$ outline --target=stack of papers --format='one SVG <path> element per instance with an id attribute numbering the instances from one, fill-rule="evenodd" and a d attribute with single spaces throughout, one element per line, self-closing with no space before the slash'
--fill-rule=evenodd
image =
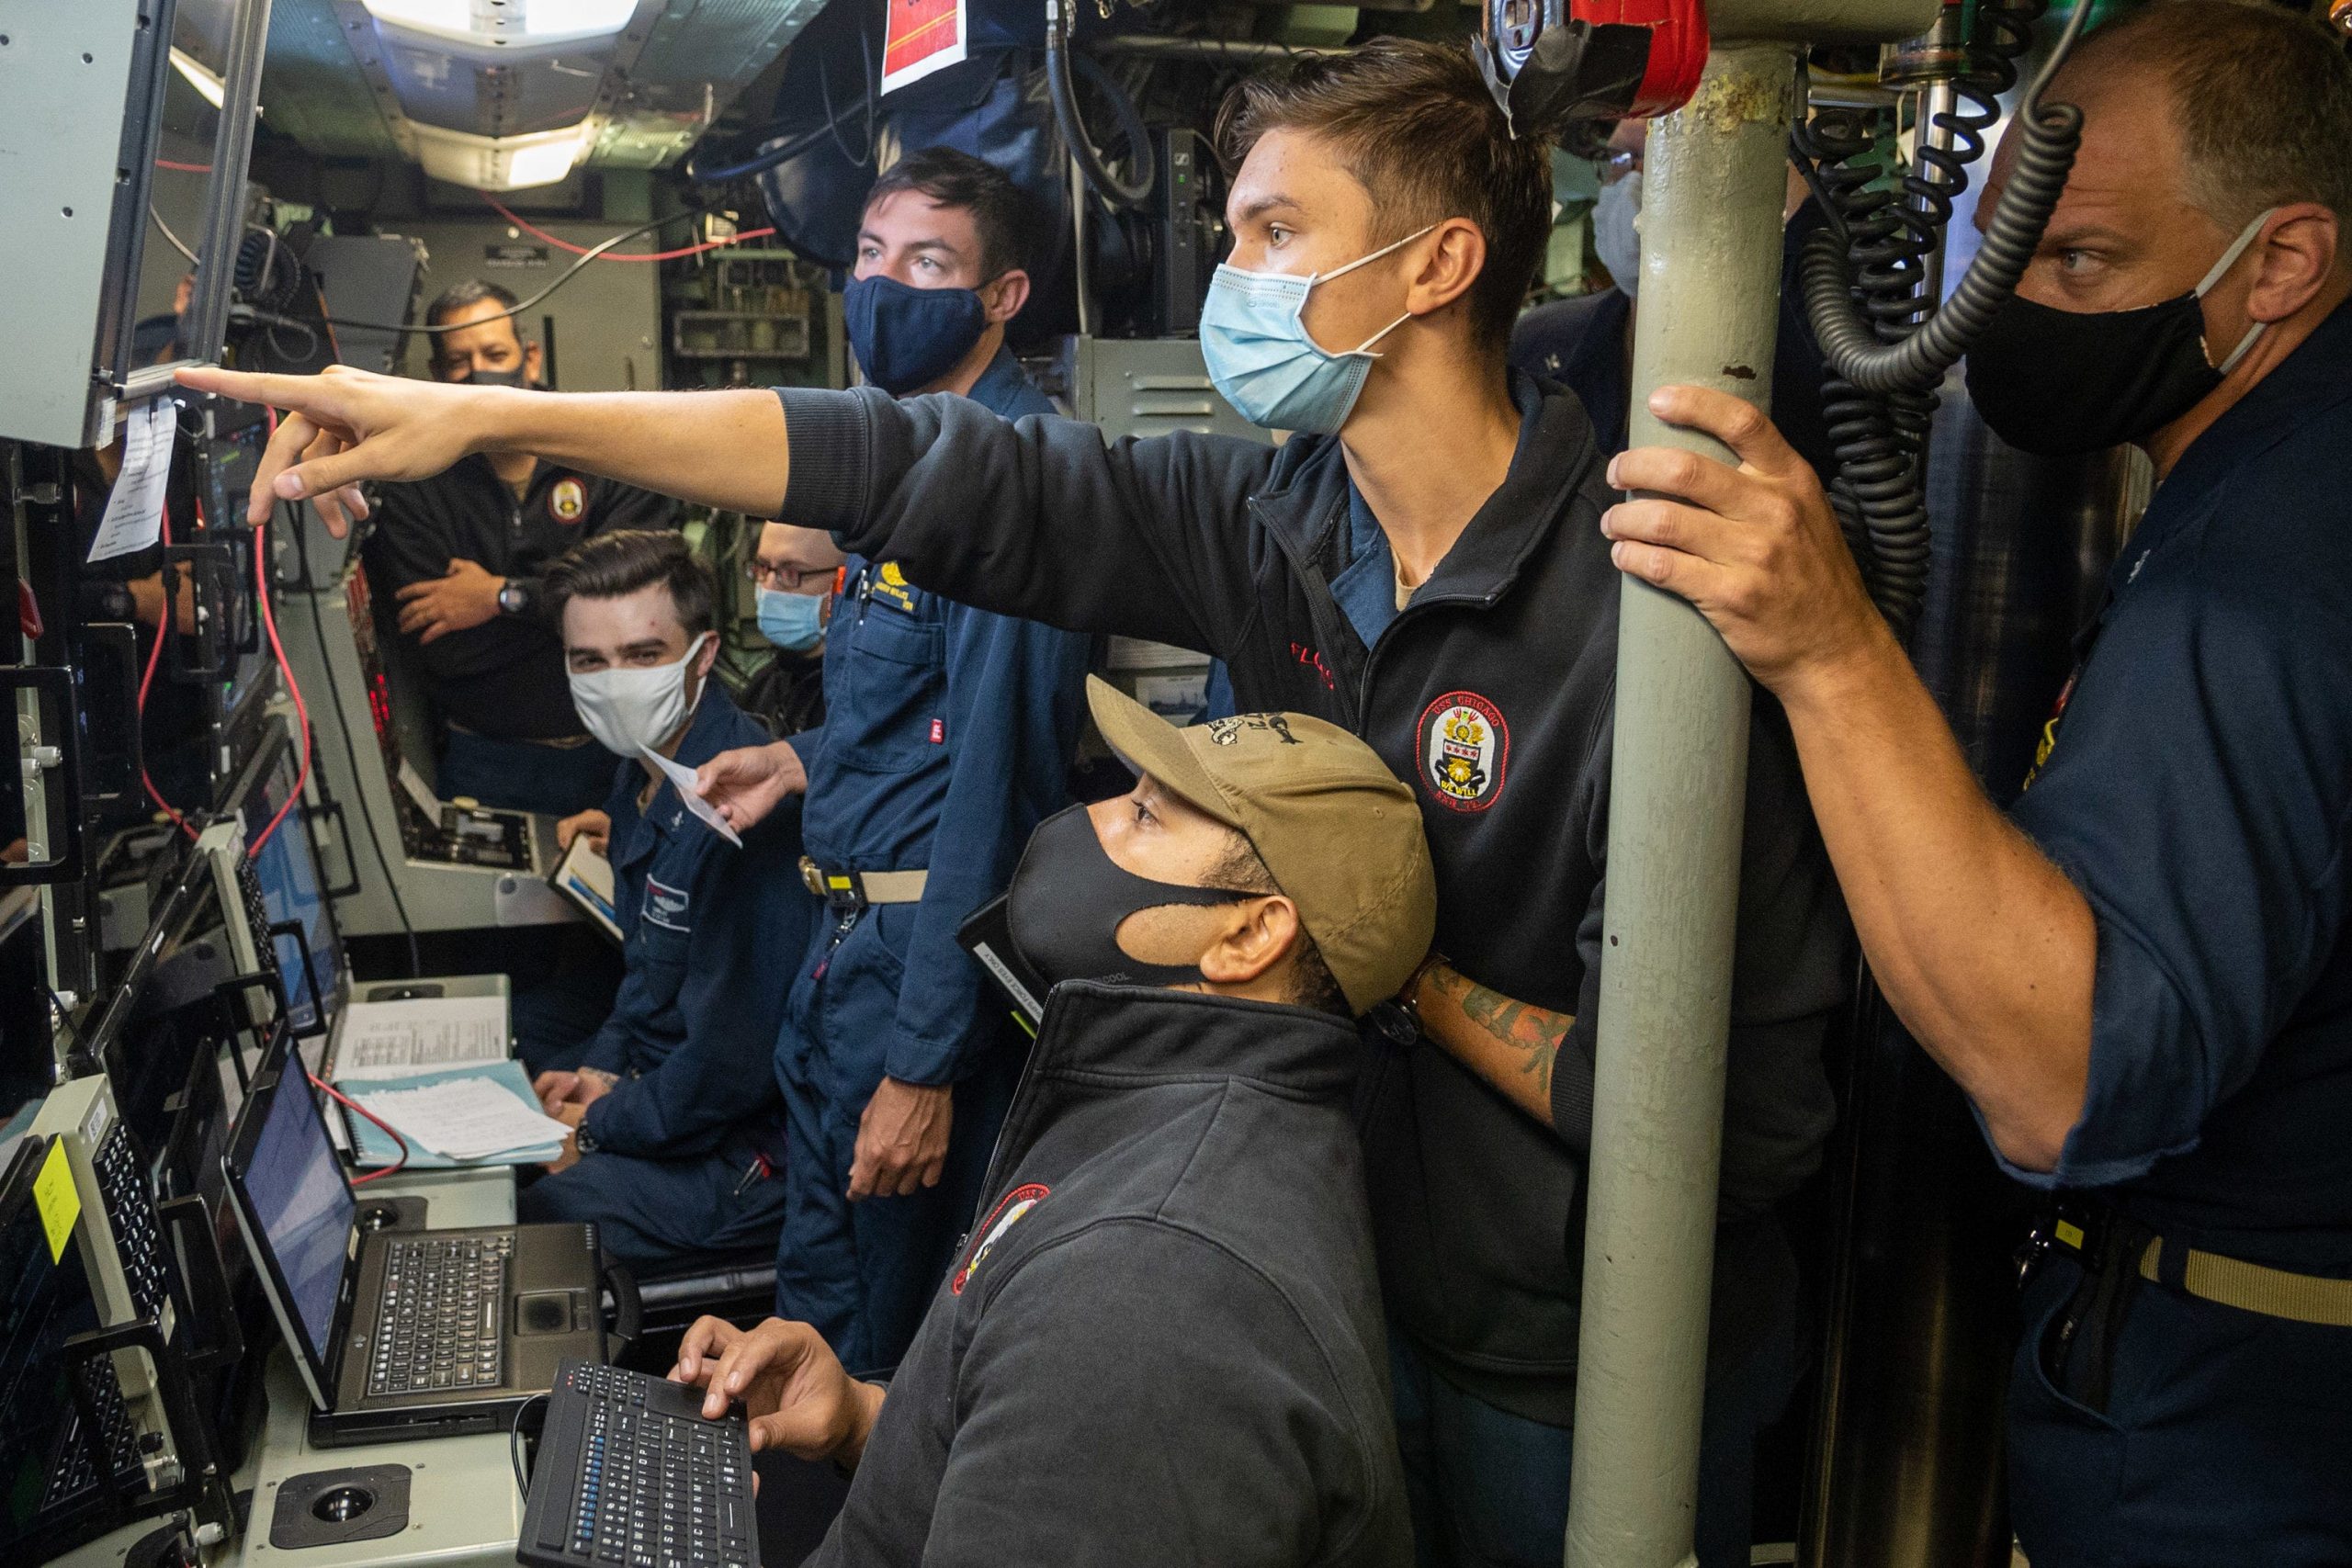
<path id="1" fill-rule="evenodd" d="M 381 1002 L 356 1001 L 346 1005 L 334 1052 L 334 1076 L 338 1084 L 356 1078 L 374 1078 L 456 1066 L 494 1064 L 508 1058 L 508 1001 L 502 996 L 413 998 Z"/>
<path id="2" fill-rule="evenodd" d="M 392 1126 L 407 1144 L 410 1168 L 436 1168 L 466 1164 L 544 1164 L 558 1158 L 570 1128 L 540 1111 L 521 1064 L 507 1060 L 491 1066 L 339 1083 L 343 1092 Z M 383 1131 L 362 1116 L 346 1117 L 358 1144 L 357 1164 L 373 1168 L 397 1163 L 401 1153 Z"/>

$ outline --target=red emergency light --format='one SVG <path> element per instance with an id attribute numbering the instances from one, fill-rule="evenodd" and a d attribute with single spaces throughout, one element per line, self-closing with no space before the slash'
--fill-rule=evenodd
<path id="1" fill-rule="evenodd" d="M 1490 86 L 1516 127 L 1548 135 L 1572 121 L 1654 117 L 1670 112 L 1688 101 L 1699 81 L 1710 49 L 1704 0 L 1486 0 L 1478 54 Z"/>

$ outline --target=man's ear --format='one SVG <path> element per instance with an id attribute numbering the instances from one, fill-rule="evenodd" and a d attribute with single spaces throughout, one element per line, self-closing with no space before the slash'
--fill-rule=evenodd
<path id="1" fill-rule="evenodd" d="M 1023 270 L 1016 268 L 1001 274 L 988 286 L 995 290 L 992 299 L 986 301 L 986 318 L 990 323 L 1008 323 L 1025 305 L 1031 288 L 1030 276 Z"/>
<path id="2" fill-rule="evenodd" d="M 1476 225 L 1466 219 L 1454 218 L 1444 220 L 1415 244 L 1412 253 L 1424 258 L 1410 280 L 1404 309 L 1415 316 L 1426 316 L 1463 298 L 1481 273 L 1486 263 L 1486 239 Z"/>
<path id="3" fill-rule="evenodd" d="M 525 344 L 523 353 L 523 363 L 526 385 L 536 386 L 541 381 L 542 354 L 541 346 L 537 341 Z"/>
<path id="4" fill-rule="evenodd" d="M 710 675 L 719 654 L 721 639 L 718 631 L 714 629 L 706 635 L 695 665 L 697 680 L 707 680 Z"/>
<path id="5" fill-rule="evenodd" d="M 2255 243 L 2258 256 L 2247 302 L 2247 314 L 2255 321 L 2267 322 L 2283 320 L 2302 308 L 2330 281 L 2337 265 L 2338 223 L 2333 211 L 2317 202 L 2286 204 L 2266 225 L 2267 232 Z"/>
<path id="6" fill-rule="evenodd" d="M 1298 945 L 1304 931 L 1295 905 L 1285 895 L 1267 895 L 1230 907 L 1233 918 L 1218 939 L 1197 961 L 1204 976 L 1216 984 L 1237 986 L 1251 984 L 1281 967 Z"/>

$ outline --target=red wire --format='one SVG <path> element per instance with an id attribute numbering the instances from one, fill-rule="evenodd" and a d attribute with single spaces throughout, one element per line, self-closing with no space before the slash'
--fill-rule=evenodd
<path id="1" fill-rule="evenodd" d="M 643 254 L 603 253 L 597 260 L 624 262 L 656 262 L 677 259 L 774 235 L 776 231 L 772 227 L 737 233 L 732 237 L 667 251 Z M 475 192 L 504 220 L 529 235 L 573 255 L 586 255 L 593 247 L 581 247 L 534 226 L 485 192 Z"/>
<path id="2" fill-rule="evenodd" d="M 214 171 L 211 164 L 198 164 L 157 158 L 153 166 L 169 171 L 194 174 L 209 174 Z"/>
<path id="3" fill-rule="evenodd" d="M 406 1139 L 385 1120 L 363 1105 L 345 1095 L 331 1084 L 311 1074 L 307 1075 L 314 1087 L 342 1105 L 370 1122 L 392 1138 L 400 1152 L 396 1163 L 368 1174 L 351 1179 L 350 1184 L 355 1187 L 399 1173 L 408 1163 L 411 1146 Z"/>
<path id="4" fill-rule="evenodd" d="M 155 638 L 138 689 L 135 709 L 139 721 L 143 725 L 144 707 L 167 633 L 166 620 L 176 615 L 177 583 L 167 563 L 163 581 L 164 592 L 163 606 Z M 199 835 L 181 813 L 165 800 L 147 772 L 142 750 L 141 765 L 141 781 L 152 801 L 193 841 Z M 165 547 L 170 545 L 167 502 L 159 524 L 159 540 Z"/>

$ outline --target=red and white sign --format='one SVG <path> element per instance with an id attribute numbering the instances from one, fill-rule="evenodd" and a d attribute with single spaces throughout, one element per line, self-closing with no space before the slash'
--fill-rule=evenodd
<path id="1" fill-rule="evenodd" d="M 879 92 L 885 95 L 967 58 L 968 38 L 965 0 L 888 0 L 885 50 Z"/>

